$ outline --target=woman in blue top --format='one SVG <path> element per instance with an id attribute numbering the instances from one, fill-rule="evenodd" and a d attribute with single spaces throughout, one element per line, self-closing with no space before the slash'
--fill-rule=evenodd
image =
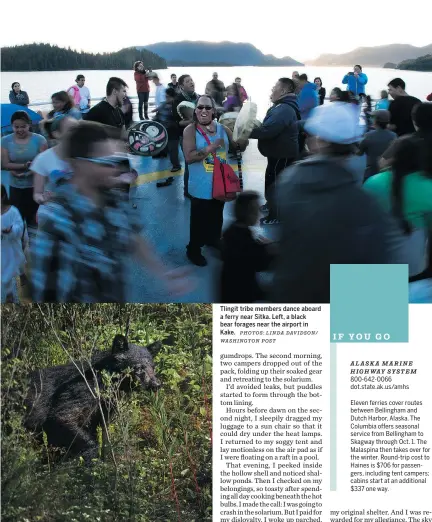
<path id="1" fill-rule="evenodd" d="M 227 162 L 229 149 L 236 150 L 238 145 L 242 151 L 246 149 L 247 141 L 234 142 L 229 129 L 215 121 L 216 115 L 216 106 L 214 100 L 209 96 L 202 96 L 197 100 L 197 104 L 194 114 L 194 122 L 185 129 L 183 137 L 183 148 L 185 160 L 189 166 L 189 192 L 191 196 L 190 241 L 187 247 L 187 256 L 191 262 L 198 266 L 205 266 L 207 262 L 201 251 L 202 246 L 208 246 L 219 247 L 222 230 L 224 202 L 212 198 L 213 173 L 213 152 L 221 162 Z M 211 144 L 208 144 L 203 134 L 207 136 Z"/>
<path id="2" fill-rule="evenodd" d="M 354 65 L 354 72 L 350 72 L 343 77 L 342 83 L 347 85 L 347 91 L 351 91 L 355 96 L 365 93 L 365 86 L 368 81 L 367 75 L 362 72 L 362 67 L 359 65 Z"/>
<path id="3" fill-rule="evenodd" d="M 380 96 L 381 96 L 380 100 L 376 103 L 375 107 L 375 111 L 380 110 L 388 110 L 389 108 L 390 103 L 388 99 L 388 91 L 384 90 L 382 90 Z"/>
<path id="4" fill-rule="evenodd" d="M 11 118 L 11 123 L 14 133 L 1 138 L 1 168 L 10 172 L 10 203 L 19 210 L 24 220 L 29 224 L 34 224 L 38 205 L 33 199 L 33 175 L 30 170 L 30 166 L 34 158 L 40 153 L 46 150 L 48 147 L 47 141 L 43 136 L 30 132 L 31 119 L 25 111 L 16 111 Z"/>
<path id="5" fill-rule="evenodd" d="M 54 93 L 51 98 L 52 99 L 53 109 L 48 115 L 49 119 L 55 118 L 66 115 L 70 117 L 74 118 L 78 120 L 82 119 L 82 115 L 80 111 L 75 106 L 74 101 L 69 94 L 65 91 L 59 91 L 61 92 Z"/>

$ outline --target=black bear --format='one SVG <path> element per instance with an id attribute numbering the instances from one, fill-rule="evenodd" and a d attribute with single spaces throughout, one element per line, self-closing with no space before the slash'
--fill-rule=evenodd
<path id="1" fill-rule="evenodd" d="M 120 390 L 131 391 L 134 380 L 145 389 L 157 390 L 161 384 L 155 373 L 153 358 L 161 348 L 162 343 L 158 341 L 146 347 L 128 343 L 124 336 L 118 335 L 114 338 L 111 351 L 100 352 L 92 357 L 91 364 L 79 361 L 65 365 L 52 367 L 35 371 L 30 376 L 30 385 L 26 403 L 27 413 L 24 420 L 25 427 L 40 434 L 45 431 L 49 445 L 66 449 L 68 455 L 82 455 L 87 462 L 98 456 L 97 427 L 103 425 L 102 415 L 106 415 L 108 410 L 102 394 L 101 401 L 97 396 L 97 388 L 103 391 L 103 381 L 101 373 L 104 370 L 111 374 L 119 374 L 131 368 L 131 378 L 122 378 Z"/>

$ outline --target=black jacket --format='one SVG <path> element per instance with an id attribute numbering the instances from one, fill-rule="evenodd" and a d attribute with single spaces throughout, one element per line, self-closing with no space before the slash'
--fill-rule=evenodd
<path id="1" fill-rule="evenodd" d="M 298 136 L 299 132 L 298 121 L 301 119 L 296 95 L 287 95 L 276 102 L 269 110 L 261 126 L 253 130 L 250 138 L 254 139 L 258 139 L 258 149 L 264 157 L 296 159 L 299 153 L 299 149 Z"/>
<path id="2" fill-rule="evenodd" d="M 386 236 L 388 225 L 387 218 L 372 196 L 365 191 L 357 183 L 352 173 L 344 168 L 339 161 L 322 156 L 318 156 L 296 164 L 281 175 L 281 182 L 279 186 L 279 209 L 282 222 L 280 252 L 276 268 L 272 300 L 287 303 L 330 303 L 330 264 L 380 264 L 389 262 L 388 246 Z"/>
<path id="3" fill-rule="evenodd" d="M 249 228 L 241 227 L 234 223 L 225 232 L 223 238 L 223 249 L 222 254 L 223 264 L 220 283 L 219 296 L 219 302 L 224 303 L 250 303 L 264 299 L 264 293 L 257 280 L 257 272 L 268 270 L 270 264 L 274 257 L 269 253 L 267 245 L 257 242 L 253 237 Z"/>

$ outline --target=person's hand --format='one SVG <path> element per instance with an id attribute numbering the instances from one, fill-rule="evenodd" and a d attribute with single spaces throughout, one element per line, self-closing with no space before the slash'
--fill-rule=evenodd
<path id="1" fill-rule="evenodd" d="M 210 152 L 214 152 L 218 149 L 224 146 L 224 139 L 220 138 L 217 139 L 217 140 L 209 145 L 208 148 Z"/>
<path id="2" fill-rule="evenodd" d="M 165 284 L 170 294 L 176 296 L 180 296 L 192 291 L 196 285 L 194 281 L 189 276 L 193 273 L 189 267 L 180 267 L 175 269 L 165 272 L 164 277 Z"/>
<path id="3" fill-rule="evenodd" d="M 2 234 L 9 234 L 12 230 L 12 226 L 8 227 L 10 228 L 2 229 Z"/>
<path id="4" fill-rule="evenodd" d="M 13 176 L 17 178 L 21 178 L 25 177 L 26 174 L 23 172 L 14 171 L 10 171 L 10 172 Z"/>
<path id="5" fill-rule="evenodd" d="M 245 150 L 249 143 L 249 140 L 245 139 L 238 139 L 236 143 L 241 148 L 239 149 Z"/>

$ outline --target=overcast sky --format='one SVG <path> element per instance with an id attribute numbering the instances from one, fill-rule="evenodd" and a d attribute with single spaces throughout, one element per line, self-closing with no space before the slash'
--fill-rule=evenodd
<path id="1" fill-rule="evenodd" d="M 430 17 L 426 15 L 428 0 L 410 0 L 409 4 L 381 3 L 374 0 L 365 0 L 348 4 L 318 0 L 298 1 L 277 0 L 266 2 L 255 0 L 235 2 L 229 1 L 199 2 L 164 0 L 157 2 L 130 2 L 122 4 L 117 0 L 79 2 L 75 3 L 47 0 L 41 3 L 34 0 L 22 0 L 17 4 L 10 2 L 2 2 L 0 41 L 2 46 L 17 45 L 25 43 L 43 42 L 90 52 L 109 52 L 132 46 L 142 46 L 162 41 L 192 40 L 250 42 L 266 54 L 273 54 L 278 57 L 289 56 L 300 61 L 315 58 L 323 53 L 344 53 L 361 46 L 373 46 L 394 43 L 407 43 L 418 46 L 431 44 Z"/>

